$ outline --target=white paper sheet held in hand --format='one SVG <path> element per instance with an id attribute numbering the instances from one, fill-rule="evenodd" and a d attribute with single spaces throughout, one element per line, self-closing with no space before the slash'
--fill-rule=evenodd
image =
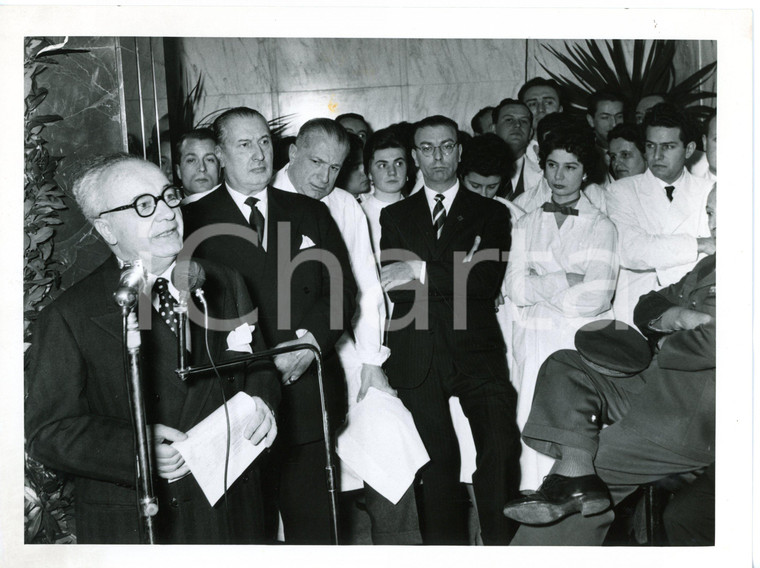
<path id="1" fill-rule="evenodd" d="M 187 432 L 187 440 L 173 442 L 173 447 L 179 451 L 212 507 L 224 493 L 224 469 L 227 441 L 227 429 L 224 407 L 220 407 Z M 230 451 L 227 484 L 228 488 L 267 446 L 262 442 L 255 446 L 242 435 L 244 429 L 256 409 L 256 403 L 247 393 L 239 392 L 227 402 L 230 419 Z"/>

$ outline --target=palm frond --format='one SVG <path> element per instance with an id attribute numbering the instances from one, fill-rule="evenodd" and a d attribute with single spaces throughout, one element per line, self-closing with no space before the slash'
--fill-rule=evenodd
<path id="1" fill-rule="evenodd" d="M 567 105 L 575 109 L 585 108 L 587 98 L 591 93 L 602 90 L 617 91 L 627 98 L 630 103 L 634 103 L 644 96 L 656 93 L 667 93 L 673 101 L 685 107 L 716 96 L 715 92 L 703 92 L 699 90 L 714 73 L 717 63 L 709 63 L 676 85 L 674 59 L 677 47 L 676 40 L 634 40 L 630 64 L 623 40 L 602 41 L 586 40 L 585 44 L 564 44 L 564 52 L 552 46 L 541 46 L 566 67 L 569 76 L 550 70 L 547 65 L 540 63 L 544 71 L 563 88 Z"/>

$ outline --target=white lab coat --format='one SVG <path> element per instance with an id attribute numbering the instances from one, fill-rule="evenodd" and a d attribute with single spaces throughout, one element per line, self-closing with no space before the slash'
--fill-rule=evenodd
<path id="1" fill-rule="evenodd" d="M 524 193 L 515 198 L 514 204 L 526 213 L 530 213 L 548 201 L 552 199 L 552 193 L 551 188 L 545 178 L 542 178 L 538 184 L 531 189 L 527 189 Z M 605 215 L 607 212 L 607 190 L 599 185 L 593 184 L 589 184 L 582 190 L 582 194 L 586 196 L 591 203 Z"/>
<path id="2" fill-rule="evenodd" d="M 513 327 L 513 359 L 512 380 L 518 392 L 517 423 L 523 429 L 530 412 L 538 371 L 545 359 L 555 351 L 574 347 L 574 333 L 588 322 L 612 317 L 611 303 L 618 271 L 617 236 L 613 223 L 582 193 L 576 206 L 579 216 L 568 216 L 561 227 L 557 227 L 555 215 L 538 208 L 518 220 L 512 234 L 512 247 L 505 280 L 505 291 L 517 309 Z M 523 445 L 521 459 L 522 480 L 521 489 L 537 489 L 553 463 L 552 459 Z M 584 282 L 571 287 L 566 278 L 567 273 L 584 274 Z"/>
<path id="3" fill-rule="evenodd" d="M 684 168 L 682 176 L 672 184 L 675 188 L 672 203 L 667 199 L 664 187 L 670 185 L 655 177 L 651 171 L 618 180 L 609 186 L 607 200 L 608 215 L 617 228 L 621 268 L 614 305 L 615 318 L 633 325 L 633 310 L 641 295 L 677 282 L 704 256 L 697 253 L 697 237 L 710 237 L 705 207 L 712 184 L 709 180 L 693 176 Z"/>

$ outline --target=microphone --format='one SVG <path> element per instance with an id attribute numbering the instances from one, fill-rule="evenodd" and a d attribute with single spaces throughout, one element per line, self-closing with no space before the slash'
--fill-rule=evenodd
<path id="1" fill-rule="evenodd" d="M 146 274 L 142 263 L 139 259 L 127 265 L 126 265 L 120 276 L 118 287 L 113 296 L 117 304 L 124 310 L 128 310 L 135 306 L 139 296 L 146 284 Z"/>
<path id="2" fill-rule="evenodd" d="M 186 310 L 189 295 L 201 289 L 206 279 L 205 271 L 199 263 L 193 260 L 183 260 L 177 262 L 172 272 L 171 277 L 172 284 L 179 292 L 179 300 L 180 307 Z"/>
<path id="3" fill-rule="evenodd" d="M 179 375 L 184 381 L 185 377 L 183 372 L 186 368 L 187 340 L 186 333 L 188 304 L 189 294 L 196 293 L 203 301 L 201 288 L 205 281 L 206 277 L 204 269 L 198 262 L 191 260 L 183 260 L 177 262 L 171 276 L 172 283 L 179 292 L 178 304 L 174 306 L 174 311 L 177 316 L 178 356 Z"/>

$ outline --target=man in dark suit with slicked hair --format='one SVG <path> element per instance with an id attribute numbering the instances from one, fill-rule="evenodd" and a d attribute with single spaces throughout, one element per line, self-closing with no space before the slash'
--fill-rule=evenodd
<path id="1" fill-rule="evenodd" d="M 199 244 L 196 254 L 235 268 L 241 273 L 258 308 L 258 321 L 268 346 L 275 347 L 305 342 L 317 346 L 324 356 L 325 393 L 331 425 L 334 429 L 343 421 L 346 410 L 345 380 L 333 346 L 349 325 L 355 310 L 356 285 L 341 235 L 326 206 L 306 196 L 284 192 L 270 186 L 273 172 L 272 136 L 264 116 L 252 109 L 240 107 L 225 112 L 215 120 L 216 152 L 224 171 L 225 183 L 209 195 L 185 208 L 188 239 L 201 228 L 214 234 Z M 329 501 L 326 487 L 324 442 L 316 366 L 313 353 L 305 350 L 276 356 L 274 360 L 284 385 L 280 416 L 280 439 L 273 449 L 274 476 L 279 486 L 277 504 L 283 519 L 285 539 L 288 544 L 324 544 L 330 542 Z M 229 228 L 215 226 L 223 223 L 255 232 L 257 238 L 250 240 L 231 235 Z M 300 263 L 296 257 L 303 254 L 317 255 L 318 259 Z"/>

